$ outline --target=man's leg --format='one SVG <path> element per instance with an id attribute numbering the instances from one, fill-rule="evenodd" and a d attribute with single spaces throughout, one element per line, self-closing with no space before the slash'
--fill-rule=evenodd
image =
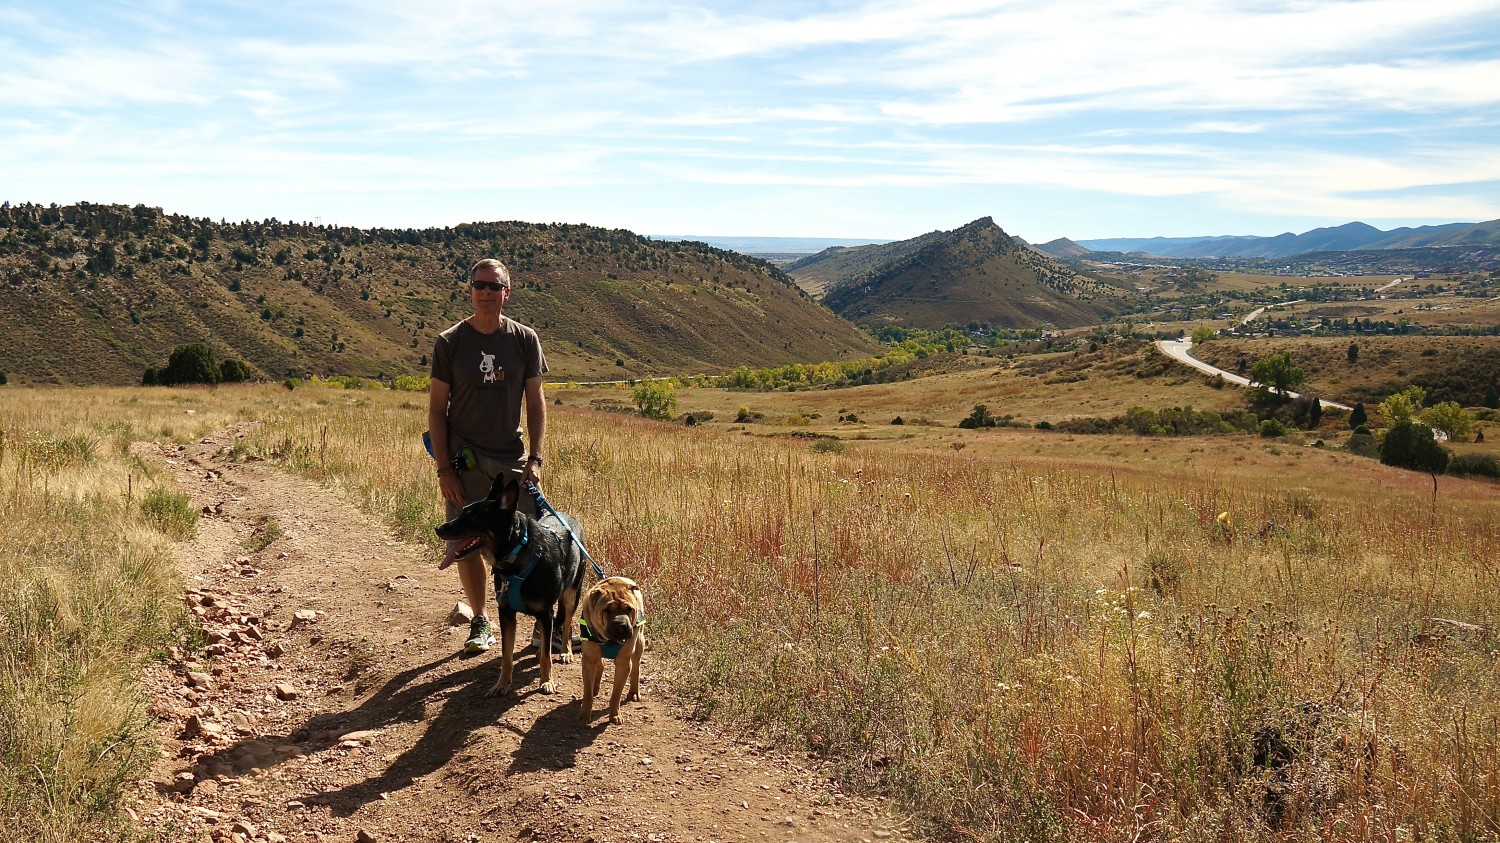
<path id="1" fill-rule="evenodd" d="M 489 572 L 485 566 L 485 554 L 476 554 L 457 562 L 461 585 L 465 598 L 473 613 L 469 636 L 465 643 L 464 650 L 470 653 L 485 652 L 494 644 L 494 636 L 487 615 L 487 583 Z"/>
<path id="2" fill-rule="evenodd" d="M 485 652 L 493 645 L 495 640 L 487 609 L 487 584 L 490 573 L 486 564 L 488 554 L 476 553 L 468 557 L 457 561 L 456 565 L 464 597 L 472 612 L 469 634 L 464 644 L 463 651 L 471 655 Z M 465 504 L 482 499 L 488 495 L 492 475 L 487 475 L 478 468 L 472 468 L 459 473 L 464 488 Z M 447 518 L 451 519 L 457 516 L 461 508 L 449 501 L 446 505 Z"/>

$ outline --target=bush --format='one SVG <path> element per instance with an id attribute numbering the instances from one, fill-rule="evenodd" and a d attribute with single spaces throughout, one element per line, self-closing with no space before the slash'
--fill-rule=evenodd
<path id="1" fill-rule="evenodd" d="M 287 377 L 280 382 L 283 387 L 289 391 L 291 391 L 302 385 L 302 381 L 300 379 L 293 377 Z"/>
<path id="2" fill-rule="evenodd" d="M 1447 473 L 1453 475 L 1479 476 L 1500 479 L 1500 459 L 1488 454 L 1470 454 L 1466 455 L 1454 455 L 1447 464 Z"/>
<path id="3" fill-rule="evenodd" d="M 167 536 L 179 541 L 190 539 L 196 534 L 199 512 L 191 504 L 189 497 L 184 493 L 173 492 L 161 487 L 156 487 L 146 494 L 141 503 L 140 510 L 143 520 Z"/>
<path id="4" fill-rule="evenodd" d="M 973 410 L 970 415 L 959 423 L 959 427 L 965 429 L 976 429 L 996 426 L 997 421 L 991 414 L 987 406 L 983 404 L 974 405 Z"/>
<path id="5" fill-rule="evenodd" d="M 255 376 L 250 366 L 243 361 L 229 357 L 220 363 L 220 381 L 226 383 L 237 383 L 253 380 Z"/>
<path id="6" fill-rule="evenodd" d="M 891 420 L 890 425 L 904 425 L 905 423 L 904 419 L 900 416 L 896 416 Z"/>
<path id="7" fill-rule="evenodd" d="M 1053 425 L 1049 421 L 1043 420 L 1044 421 L 1039 421 L 1034 424 L 1034 428 L 1041 430 L 1049 430 L 1053 429 Z"/>
<path id="8" fill-rule="evenodd" d="M 1344 449 L 1359 456 L 1374 458 L 1379 455 L 1379 445 L 1374 436 L 1365 428 L 1360 428 L 1351 435 L 1344 445 Z"/>
<path id="9" fill-rule="evenodd" d="M 1431 429 L 1420 423 L 1407 420 L 1397 424 L 1388 430 L 1380 446 L 1380 459 L 1383 464 L 1414 470 L 1426 471 L 1432 474 L 1442 474 L 1449 460 L 1449 452 L 1436 443 Z"/>
<path id="10" fill-rule="evenodd" d="M 8 378 L 5 372 L 0 371 L 0 385 L 4 385 L 8 384 Z"/>
<path id="11" fill-rule="evenodd" d="M 671 420 L 676 412 L 678 401 L 673 384 L 669 381 L 647 381 L 637 386 L 631 395 L 640 414 L 648 418 L 659 420 Z"/>
<path id="12" fill-rule="evenodd" d="M 818 438 L 812 443 L 811 447 L 815 452 L 824 453 L 841 453 L 845 450 L 845 446 L 843 442 L 836 438 Z"/>
<path id="13" fill-rule="evenodd" d="M 392 390 L 412 392 L 427 392 L 430 388 L 430 375 L 415 376 L 411 375 L 402 375 L 394 379 L 391 386 Z"/>
<path id="14" fill-rule="evenodd" d="M 1349 426 L 1356 429 L 1366 424 L 1368 420 L 1368 415 L 1363 403 L 1356 403 L 1349 417 Z"/>
<path id="15" fill-rule="evenodd" d="M 162 385 L 195 384 L 218 384 L 221 379 L 221 371 L 209 346 L 203 343 L 194 343 L 178 346 L 173 352 L 165 368 L 157 371 L 155 383 Z"/>
<path id="16" fill-rule="evenodd" d="M 1275 419 L 1263 419 L 1259 426 L 1259 433 L 1262 437 L 1271 438 L 1279 437 L 1286 434 L 1288 430 L 1283 424 Z"/>

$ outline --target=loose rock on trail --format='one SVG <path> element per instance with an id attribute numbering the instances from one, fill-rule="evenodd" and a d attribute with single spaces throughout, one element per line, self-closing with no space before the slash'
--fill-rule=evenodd
<path id="1" fill-rule="evenodd" d="M 148 669 L 145 680 L 163 753 L 129 809 L 141 826 L 167 840 L 260 841 L 595 841 L 901 841 L 903 833 L 878 804 L 842 795 L 811 761 L 740 742 L 715 727 L 682 719 L 669 705 L 650 650 L 642 666 L 642 700 L 622 708 L 623 725 L 576 723 L 579 666 L 554 664 L 562 689 L 553 696 L 539 694 L 535 648 L 518 652 L 517 694 L 485 697 L 498 669 L 499 650 L 471 659 L 458 658 L 467 629 L 453 614 L 461 593 L 453 571 L 439 572 L 426 548 L 395 539 L 389 530 L 329 489 L 261 463 L 230 460 L 240 425 L 188 446 L 135 445 L 136 452 L 166 470 L 202 511 L 197 538 L 179 545 L 178 564 L 187 588 L 184 598 L 202 626 L 202 649 L 178 650 Z M 524 619 L 517 636 L 525 643 L 530 632 Z"/>

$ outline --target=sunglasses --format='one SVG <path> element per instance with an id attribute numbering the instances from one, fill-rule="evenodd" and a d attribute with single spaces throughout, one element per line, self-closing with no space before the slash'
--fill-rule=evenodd
<path id="1" fill-rule="evenodd" d="M 500 282 L 495 282 L 479 280 L 473 280 L 470 285 L 477 290 L 486 290 L 498 292 L 510 290 L 510 285 Z"/>

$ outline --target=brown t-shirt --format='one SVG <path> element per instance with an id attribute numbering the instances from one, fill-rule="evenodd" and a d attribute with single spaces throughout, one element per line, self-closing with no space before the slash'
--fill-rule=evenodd
<path id="1" fill-rule="evenodd" d="M 449 448 L 455 453 L 467 446 L 479 454 L 501 460 L 517 460 L 525 453 L 521 424 L 525 381 L 549 371 L 537 335 L 533 329 L 502 316 L 499 328 L 491 334 L 482 333 L 463 320 L 437 336 L 432 360 L 431 377 L 449 384 L 448 413 Z"/>

